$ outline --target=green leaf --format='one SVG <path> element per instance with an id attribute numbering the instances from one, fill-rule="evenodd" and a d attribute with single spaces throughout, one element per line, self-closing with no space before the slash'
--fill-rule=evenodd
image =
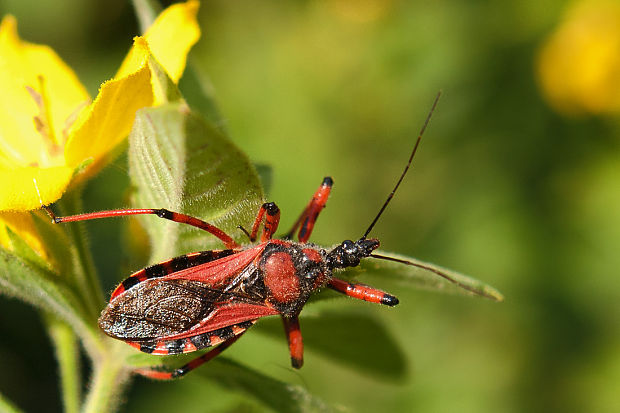
<path id="1" fill-rule="evenodd" d="M 8 400 L 1 394 L 0 395 L 0 412 L 7 413 L 20 413 L 23 412 Z"/>
<path id="2" fill-rule="evenodd" d="M 239 242 L 248 240 L 236 226 L 250 227 L 263 200 L 263 195 L 258 176 L 254 168 L 247 158 L 229 139 L 207 122 L 189 110 L 185 105 L 177 103 L 139 110 L 130 136 L 129 153 L 130 176 L 136 189 L 133 205 L 144 208 L 164 208 L 200 218 L 224 230 Z M 144 222 L 153 247 L 152 261 L 160 260 L 191 251 L 197 251 L 222 247 L 222 242 L 215 237 L 190 226 L 171 222 L 155 222 L 158 218 L 146 217 Z"/>
<path id="3" fill-rule="evenodd" d="M 221 115 L 216 101 L 214 97 L 214 88 L 210 80 L 208 75 L 200 63 L 190 55 L 187 68 L 179 83 L 179 87 L 183 92 L 183 96 L 186 98 L 189 105 L 196 110 L 209 121 L 219 130 L 226 134 L 224 121 Z"/>
<path id="4" fill-rule="evenodd" d="M 10 246 L 11 253 L 29 262 L 34 266 L 40 267 L 44 269 L 51 269 L 50 263 L 46 261 L 26 242 L 7 226 L 7 234 L 10 241 Z M 36 226 L 36 214 L 31 214 L 34 221 Z M 50 248 L 47 245 L 46 243 L 46 248 Z"/>
<path id="5" fill-rule="evenodd" d="M 234 389 L 248 394 L 255 398 L 268 407 L 278 412 L 288 413 L 317 412 L 329 412 L 334 410 L 322 400 L 311 394 L 305 389 L 297 385 L 288 384 L 270 377 L 225 358 L 219 358 L 207 369 L 203 369 L 200 374 L 229 389 Z"/>
<path id="6" fill-rule="evenodd" d="M 362 278 L 366 281 L 375 278 L 379 280 L 390 280 L 403 287 L 439 291 L 451 294 L 472 295 L 484 297 L 497 301 L 504 301 L 501 293 L 492 287 L 478 280 L 445 268 L 413 258 L 391 253 L 376 252 L 377 254 L 392 257 L 398 260 L 410 261 L 414 265 L 408 265 L 398 262 L 370 258 L 362 260 L 361 265 L 342 273 L 347 278 Z M 440 274 L 444 275 L 452 280 L 451 282 Z"/>
<path id="7" fill-rule="evenodd" d="M 324 402 L 299 386 L 285 383 L 222 356 L 218 356 L 203 367 L 191 373 L 194 376 L 199 376 L 212 381 L 228 390 L 236 391 L 254 398 L 273 410 L 286 413 L 323 411 L 328 412 L 334 410 Z M 164 367 L 168 369 L 181 366 L 193 358 L 197 357 L 196 352 L 192 354 L 167 357 L 159 357 L 140 354 L 135 354 L 128 358 L 128 362 L 135 368 L 154 367 Z"/>
<path id="8" fill-rule="evenodd" d="M 254 165 L 260 178 L 261 183 L 265 193 L 269 194 L 271 190 L 273 181 L 273 170 L 271 165 L 266 164 L 262 163 L 258 163 Z"/>
<path id="9" fill-rule="evenodd" d="M 69 288 L 61 282 L 59 276 L 48 270 L 10 253 L 0 248 L 0 293 L 20 299 L 38 308 L 51 312 L 71 325 L 77 333 L 87 340 L 95 333 L 86 312 L 81 303 Z"/>
<path id="10" fill-rule="evenodd" d="M 72 255 L 74 251 L 74 247 L 70 241 L 66 231 L 67 228 L 57 224 L 52 224 L 50 219 L 47 215 L 39 213 L 33 213 L 32 215 L 38 234 L 45 243 L 45 247 L 52 258 L 54 271 L 60 275 L 69 284 L 76 286 L 78 285 L 78 280 L 74 279 L 74 261 Z M 28 259 L 32 262 L 36 262 L 31 258 L 22 254 L 16 250 L 14 254 Z M 44 267 L 49 269 L 49 264 L 45 264 Z M 17 244 L 16 240 L 12 240 L 15 246 Z"/>
<path id="11" fill-rule="evenodd" d="M 341 364 L 379 380 L 389 380 L 396 381 L 401 380 L 409 374 L 406 355 L 387 329 L 373 315 L 364 312 L 344 310 L 340 306 L 338 309 L 328 308 L 319 310 L 317 314 L 309 317 L 304 316 L 302 311 L 300 322 L 305 349 L 319 353 L 324 357 L 329 359 L 335 364 Z M 269 318 L 262 321 L 256 331 L 266 333 L 281 340 L 286 340 L 281 321 Z"/>
<path id="12" fill-rule="evenodd" d="M 159 94 L 165 102 L 171 103 L 175 102 L 180 103 L 184 100 L 177 86 L 168 75 L 166 71 L 152 55 L 149 58 L 149 64 L 152 74 L 152 83 L 154 88 L 157 89 Z"/>

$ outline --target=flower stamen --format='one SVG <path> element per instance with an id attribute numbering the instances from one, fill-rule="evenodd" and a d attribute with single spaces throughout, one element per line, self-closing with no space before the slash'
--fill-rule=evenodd
<path id="1" fill-rule="evenodd" d="M 62 141 L 58 140 L 54 131 L 53 122 L 49 102 L 46 91 L 45 84 L 45 78 L 40 75 L 37 78 L 39 91 L 28 85 L 24 86 L 34 101 L 39 111 L 39 113 L 33 117 L 34 126 L 37 131 L 42 137 L 43 146 L 41 153 L 40 161 L 31 162 L 28 166 L 36 167 L 53 165 L 59 157 L 63 157 L 64 145 L 67 137 L 62 137 Z"/>

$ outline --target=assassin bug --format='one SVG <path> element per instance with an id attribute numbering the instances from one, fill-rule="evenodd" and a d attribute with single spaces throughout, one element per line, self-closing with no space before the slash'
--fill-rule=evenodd
<path id="1" fill-rule="evenodd" d="M 408 161 L 394 188 L 361 238 L 356 241 L 347 240 L 330 250 L 307 243 L 319 214 L 326 204 L 333 182 L 330 177 L 326 177 L 287 235 L 281 239 L 272 239 L 279 223 L 280 211 L 274 202 L 263 204 L 250 231 L 241 228 L 254 244 L 263 223 L 259 244 L 243 247 L 222 230 L 197 218 L 163 209 L 126 209 L 96 212 L 64 217 L 55 217 L 50 209 L 46 208 L 55 223 L 78 221 L 131 215 L 152 214 L 164 219 L 197 227 L 219 238 L 227 248 L 186 254 L 138 271 L 126 279 L 113 291 L 109 303 L 100 316 L 99 325 L 108 336 L 122 340 L 139 350 L 150 354 L 163 355 L 187 353 L 213 346 L 217 347 L 173 371 L 153 370 L 138 370 L 140 374 L 156 379 L 172 379 L 183 375 L 213 358 L 231 345 L 261 317 L 280 314 L 287 335 L 292 366 L 299 369 L 303 363 L 303 346 L 298 317 L 307 300 L 314 291 L 324 286 L 354 298 L 390 306 L 399 304 L 395 296 L 369 286 L 344 281 L 332 275 L 336 269 L 358 266 L 362 258 L 370 257 L 394 261 L 427 269 L 469 290 L 446 274 L 420 264 L 372 253 L 379 245 L 379 240 L 367 237 L 391 200 L 409 169 L 422 137 L 439 98 L 438 94 L 415 143 Z M 290 240 L 297 231 L 298 242 Z"/>

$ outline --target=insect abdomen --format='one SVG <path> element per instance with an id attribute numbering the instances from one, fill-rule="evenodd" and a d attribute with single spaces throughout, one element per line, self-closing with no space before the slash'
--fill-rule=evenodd
<path id="1" fill-rule="evenodd" d="M 215 346 L 233 337 L 242 333 L 254 324 L 257 320 L 250 320 L 200 334 L 183 338 L 167 340 L 163 339 L 158 339 L 143 341 L 127 341 L 128 344 L 140 351 L 156 355 L 170 355 L 188 353 L 213 346 Z"/>

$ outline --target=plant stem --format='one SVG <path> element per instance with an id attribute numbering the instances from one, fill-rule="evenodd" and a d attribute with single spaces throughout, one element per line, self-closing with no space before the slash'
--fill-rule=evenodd
<path id="1" fill-rule="evenodd" d="M 59 320 L 52 315 L 47 315 L 46 318 L 49 333 L 52 339 L 56 352 L 60 373 L 62 397 L 65 413 L 75 413 L 79 412 L 80 404 L 81 382 L 80 361 L 80 357 L 77 338 L 69 325 Z"/>
<path id="2" fill-rule="evenodd" d="M 82 411 L 85 413 L 100 413 L 113 412 L 117 410 L 119 405 L 119 400 L 123 391 L 129 383 L 130 370 L 128 370 L 124 364 L 124 357 L 118 354 L 114 351 L 109 351 L 105 356 L 94 364 L 94 370 L 93 375 Z M 119 348 L 115 344 L 112 348 Z"/>
<path id="3" fill-rule="evenodd" d="M 144 33 L 153 22 L 161 11 L 162 7 L 157 0 L 134 0 L 132 1 L 135 11 L 140 27 L 140 32 Z"/>
<path id="4" fill-rule="evenodd" d="M 86 237 L 86 233 L 82 222 L 77 222 L 66 225 L 67 232 L 73 241 L 73 245 L 75 249 L 74 257 L 75 263 L 75 277 L 78 285 L 79 291 L 90 317 L 95 321 L 98 317 L 103 303 L 105 302 L 103 293 L 98 280 Z M 63 214 L 70 215 L 83 212 L 81 197 L 82 193 L 82 188 L 78 188 L 69 192 L 57 203 L 60 207 Z"/>

